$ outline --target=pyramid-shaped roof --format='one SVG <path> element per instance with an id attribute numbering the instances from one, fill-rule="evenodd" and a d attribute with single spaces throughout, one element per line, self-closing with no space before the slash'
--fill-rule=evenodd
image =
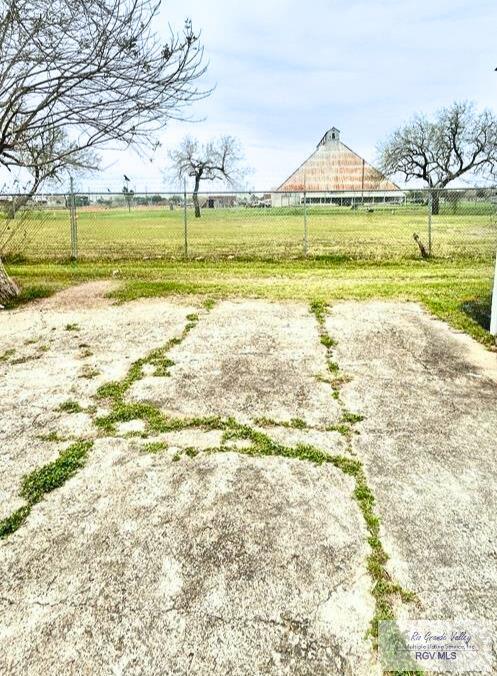
<path id="1" fill-rule="evenodd" d="M 364 191 L 397 191 L 399 188 L 347 146 L 340 141 L 340 131 L 334 127 L 327 131 L 311 156 L 281 185 L 277 188 L 277 192 L 301 192 L 305 190 L 312 192 L 324 191 L 328 192 L 343 191 L 359 192 Z"/>

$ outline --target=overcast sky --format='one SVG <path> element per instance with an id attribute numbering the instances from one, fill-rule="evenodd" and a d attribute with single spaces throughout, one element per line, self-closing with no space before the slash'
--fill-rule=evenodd
<path id="1" fill-rule="evenodd" d="M 497 0 L 366 0 L 314 0 L 305 4 L 300 0 L 253 0 L 245 3 L 223 0 L 168 0 L 161 11 L 162 29 L 166 35 L 168 23 L 179 28 L 187 16 L 200 31 L 209 65 L 206 86 L 217 86 L 210 98 L 195 105 L 191 113 L 203 121 L 194 124 L 173 122 L 163 136 L 163 147 L 153 161 L 140 160 L 133 151 L 103 153 L 104 172 L 92 179 L 79 179 L 80 188 L 121 190 L 123 173 L 130 176 L 135 189 L 153 191 L 167 187 L 160 170 L 166 162 L 167 149 L 173 147 L 186 133 L 204 139 L 226 133 L 239 137 L 249 165 L 255 170 L 248 183 L 254 189 L 269 189 L 279 184 L 311 153 L 325 131 L 332 126 L 340 128 L 343 141 L 370 161 L 374 161 L 376 147 L 385 135 L 416 112 L 429 113 L 455 100 L 472 99 L 481 107 L 497 108 L 497 41 Z"/>

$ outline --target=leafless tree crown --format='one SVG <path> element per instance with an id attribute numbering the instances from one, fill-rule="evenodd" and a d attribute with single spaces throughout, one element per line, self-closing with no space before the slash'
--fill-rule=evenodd
<path id="1" fill-rule="evenodd" d="M 146 0 L 0 0 L 0 164 L 8 168 L 25 167 L 35 176 L 54 176 L 61 167 L 71 163 L 89 167 L 94 166 L 96 159 L 91 150 L 113 141 L 120 147 L 135 144 L 152 147 L 157 134 L 170 119 L 184 117 L 184 106 L 208 94 L 198 88 L 198 79 L 204 72 L 202 47 L 188 20 L 182 33 L 171 33 L 168 43 L 162 42 L 152 28 L 161 4 Z"/>
<path id="2" fill-rule="evenodd" d="M 233 186 L 241 182 L 248 172 L 241 163 L 243 159 L 240 145 L 237 139 L 231 136 L 225 136 L 202 145 L 196 138 L 185 137 L 178 148 L 169 152 L 171 167 L 168 173 L 173 179 L 181 180 L 190 176 L 194 181 L 193 197 L 196 218 L 201 216 L 198 194 L 201 181 L 205 180 L 212 181 L 221 180 Z"/>
<path id="3" fill-rule="evenodd" d="M 208 180 L 221 180 L 233 185 L 242 179 L 246 172 L 240 164 L 243 158 L 239 142 L 233 136 L 225 136 L 202 145 L 197 139 L 186 137 L 177 149 L 170 151 L 169 156 L 172 162 L 172 173 L 178 180 L 187 177 L 193 177 L 195 181 Z"/>
<path id="4" fill-rule="evenodd" d="M 389 175 L 402 174 L 406 180 L 421 179 L 431 188 L 443 188 L 466 173 L 477 175 L 492 174 L 497 167 L 497 118 L 488 109 L 478 113 L 472 103 L 462 102 L 441 110 L 432 121 L 421 115 L 415 116 L 410 122 L 396 130 L 380 148 L 380 161 L 382 170 Z"/>

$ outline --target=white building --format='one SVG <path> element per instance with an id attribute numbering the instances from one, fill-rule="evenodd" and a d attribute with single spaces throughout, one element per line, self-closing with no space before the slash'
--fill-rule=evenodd
<path id="1" fill-rule="evenodd" d="M 310 157 L 285 181 L 272 194 L 272 203 L 273 207 L 290 206 L 303 203 L 304 193 L 308 204 L 317 205 L 321 204 L 347 206 L 364 203 L 391 202 L 398 203 L 404 201 L 404 193 L 380 172 L 340 141 L 340 131 L 334 127 L 327 131 Z"/>

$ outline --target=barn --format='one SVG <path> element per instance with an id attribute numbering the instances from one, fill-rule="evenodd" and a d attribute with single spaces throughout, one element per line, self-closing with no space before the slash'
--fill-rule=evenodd
<path id="1" fill-rule="evenodd" d="M 285 181 L 272 194 L 271 199 L 273 207 L 290 206 L 303 203 L 305 191 L 307 204 L 322 205 L 352 206 L 363 203 L 401 203 L 404 199 L 404 193 L 393 183 L 340 140 L 340 131 L 335 126 L 325 133 L 312 155 Z"/>

